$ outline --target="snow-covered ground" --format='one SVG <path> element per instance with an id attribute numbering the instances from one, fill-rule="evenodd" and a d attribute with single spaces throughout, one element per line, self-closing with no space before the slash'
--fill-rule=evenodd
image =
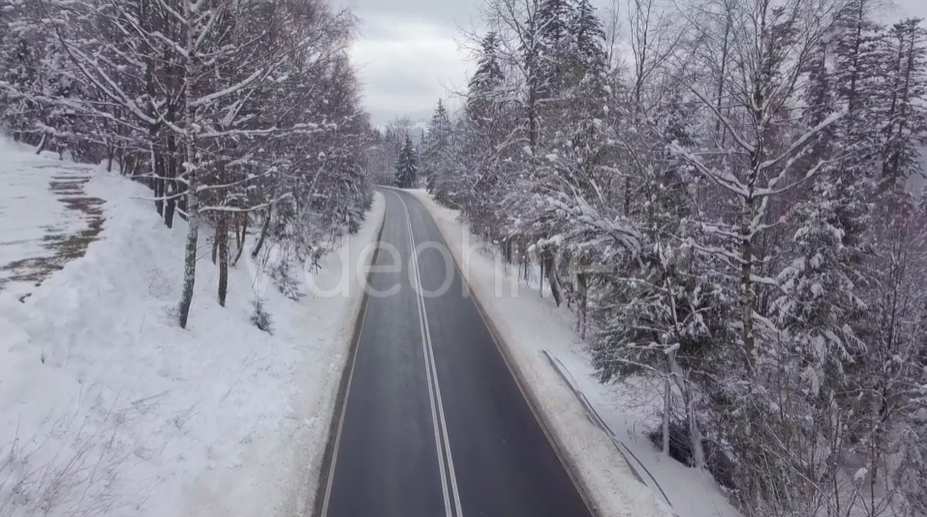
<path id="1" fill-rule="evenodd" d="M 539 297 L 536 279 L 528 285 L 517 278 L 517 270 L 508 270 L 493 249 L 470 234 L 465 225 L 458 222 L 458 212 L 438 205 L 422 190 L 413 191 L 430 211 L 477 298 L 505 342 L 516 362 L 515 366 L 541 405 L 540 409 L 559 439 L 601 515 L 652 516 L 674 513 L 682 517 L 738 517 L 738 513 L 728 502 L 708 473 L 689 468 L 663 455 L 652 446 L 644 434 L 650 429 L 649 413 L 658 401 L 641 399 L 641 390 L 622 385 L 603 386 L 595 379 L 588 348 L 573 331 L 573 315 L 566 307 L 556 307 L 549 296 Z"/>
<path id="2" fill-rule="evenodd" d="M 31 292 L 33 288 L 72 257 L 83 252 L 86 242 L 93 239 L 98 230 L 99 200 L 87 195 L 82 189 L 96 167 L 59 160 L 57 154 L 49 153 L 35 154 L 35 149 L 0 138 L 0 290 L 7 296 L 22 297 Z"/>
<path id="3" fill-rule="evenodd" d="M 22 300 L 0 293 L 0 517 L 41 515 L 174 516 L 265 516 L 310 514 L 337 391 L 362 293 L 355 271 L 381 226 L 385 204 L 379 195 L 360 232 L 344 241 L 339 252 L 327 256 L 315 281 L 332 286 L 348 275 L 344 295 L 289 300 L 272 287 L 263 292 L 266 309 L 274 320 L 273 336 L 251 325 L 254 276 L 245 260 L 230 271 L 228 307 L 220 307 L 216 299 L 217 268 L 209 261 L 209 246 L 203 236 L 193 309 L 187 331 L 177 327 L 174 309 L 180 294 L 185 223 L 177 217 L 173 231 L 165 228 L 154 211 L 147 188 L 113 174 L 97 171 L 84 187 L 87 195 L 103 199 L 103 232 L 82 257 L 70 261 Z M 29 150 L 4 143 L 0 149 L 0 206 L 16 209 L 19 196 L 29 200 L 30 212 L 12 217 L 4 213 L 0 237 L 22 243 L 4 248 L 3 261 L 36 255 L 35 241 L 48 225 L 77 224 L 61 214 L 54 196 L 47 195 L 48 182 L 55 173 L 35 166 L 29 183 L 6 189 L 11 164 L 25 164 Z"/>

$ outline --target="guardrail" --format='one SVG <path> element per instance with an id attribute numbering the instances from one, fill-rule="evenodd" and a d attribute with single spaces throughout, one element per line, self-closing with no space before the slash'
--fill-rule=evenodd
<path id="1" fill-rule="evenodd" d="M 652 474 L 634 453 L 616 435 L 613 431 L 604 421 L 582 391 L 578 388 L 578 384 L 569 369 L 556 357 L 547 350 L 542 350 L 552 366 L 564 380 L 584 407 L 586 411 L 587 418 L 607 434 L 616 448 L 630 468 L 638 481 L 659 493 L 672 510 L 673 505 L 663 489 Z M 630 461 L 629 456 L 634 460 Z"/>

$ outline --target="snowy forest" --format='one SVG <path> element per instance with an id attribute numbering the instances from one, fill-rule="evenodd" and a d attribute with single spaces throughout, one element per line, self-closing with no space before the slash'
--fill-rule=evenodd
<path id="1" fill-rule="evenodd" d="M 357 22 L 349 12 L 335 12 L 322 0 L 291 0 L 248 2 L 229 0 L 78 0 L 0 0 L 0 124 L 14 139 L 80 162 L 100 163 L 151 186 L 153 206 L 170 228 L 176 216 L 188 220 L 184 289 L 178 312 L 180 326 L 186 326 L 192 300 L 199 232 L 204 227 L 215 228 L 211 260 L 219 264 L 218 299 L 224 306 L 229 267 L 240 260 L 246 231 L 260 228 L 252 253 L 256 258 L 269 241 L 284 250 L 285 259 L 273 266 L 274 279 L 286 286 L 293 265 L 313 260 L 325 241 L 357 227 L 370 200 L 365 167 L 372 130 L 360 103 L 358 83 L 347 53 Z"/>
<path id="2" fill-rule="evenodd" d="M 216 296 L 224 305 L 230 268 L 242 258 L 245 233 L 255 234 L 254 257 L 272 244 L 286 252 L 272 274 L 284 286 L 295 273 L 290 268 L 318 259 L 327 241 L 359 228 L 375 184 L 425 188 L 526 276 L 539 270 L 543 294 L 573 309 L 576 333 L 592 345 L 595 366 L 602 383 L 642 378 L 662 395 L 662 425 L 650 435 L 666 454 L 711 473 L 745 516 L 927 516 L 927 195 L 915 187 L 924 174 L 919 150 L 927 144 L 927 25 L 920 19 L 887 20 L 882 0 L 622 0 L 599 12 L 589 0 L 482 0 L 483 31 L 463 35 L 471 44 L 476 68 L 455 104 L 439 102 L 422 142 L 413 142 L 411 121 L 400 118 L 381 130 L 371 126 L 348 53 L 358 21 L 321 0 L 0 0 L 0 126 L 16 140 L 79 162 L 100 163 L 151 187 L 150 202 L 168 228 L 178 216 L 188 221 L 178 324 L 186 328 L 193 298 L 200 233 L 213 234 L 211 259 L 220 267 Z"/>
<path id="3" fill-rule="evenodd" d="M 927 199 L 910 186 L 921 174 L 918 151 L 927 136 L 927 30 L 919 18 L 883 23 L 884 5 L 868 0 L 694 0 L 678 6 L 643 0 L 616 3 L 614 12 L 597 13 L 588 0 L 486 0 L 483 10 L 487 32 L 471 36 L 477 67 L 463 95 L 464 107 L 458 117 L 439 104 L 419 153 L 421 183 L 443 204 L 460 210 L 474 232 L 497 245 L 508 263 L 538 269 L 554 301 L 574 307 L 577 331 L 593 344 L 595 365 L 603 382 L 643 376 L 665 393 L 663 426 L 651 435 L 670 455 L 711 472 L 746 515 L 782 516 L 925 515 L 927 507 Z"/>

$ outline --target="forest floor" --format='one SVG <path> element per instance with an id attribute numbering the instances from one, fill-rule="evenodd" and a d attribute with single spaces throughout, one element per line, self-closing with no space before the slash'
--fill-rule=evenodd
<path id="1" fill-rule="evenodd" d="M 193 306 L 187 330 L 177 326 L 176 305 L 180 296 L 186 223 L 176 217 L 173 230 L 166 228 L 155 211 L 148 188 L 117 175 L 35 154 L 31 149 L 0 141 L 1 264 L 6 265 L 6 286 L 0 293 L 0 517 L 85 515 L 173 517 L 182 515 L 256 517 L 310 514 L 338 389 L 362 293 L 355 277 L 365 246 L 376 239 L 385 205 L 378 196 L 360 232 L 334 244 L 318 270 L 300 272 L 318 286 L 344 286 L 337 296 L 315 296 L 303 281 L 304 296 L 295 301 L 283 295 L 247 252 L 229 274 L 229 294 L 225 308 L 217 303 L 218 269 L 210 262 L 209 226 L 202 228 Z M 273 335 L 257 329 L 250 321 L 258 297 L 273 320 Z M 51 186 L 56 177 L 68 175 L 66 187 Z"/>
<path id="2" fill-rule="evenodd" d="M 740 517 L 708 472 L 690 468 L 662 454 L 645 436 L 661 422 L 658 415 L 662 407 L 662 389 L 641 379 L 604 385 L 597 380 L 589 345 L 575 332 L 575 313 L 565 305 L 557 307 L 546 288 L 541 294 L 538 270 L 529 268 L 527 281 L 516 266 L 506 265 L 495 247 L 484 243 L 457 220 L 459 212 L 437 205 L 423 189 L 415 192 L 431 213 L 487 316 L 504 340 L 528 389 L 540 400 L 541 412 L 558 438 L 601 515 L 634 515 L 642 497 L 656 497 L 680 517 Z"/>

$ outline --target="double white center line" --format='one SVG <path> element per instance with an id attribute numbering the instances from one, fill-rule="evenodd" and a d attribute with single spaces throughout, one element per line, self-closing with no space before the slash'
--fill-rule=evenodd
<path id="1" fill-rule="evenodd" d="M 410 279 L 413 284 L 419 314 L 420 326 L 431 410 L 436 442 L 446 517 L 463 517 L 452 455 L 448 435 L 442 398 L 435 365 L 434 355 L 424 298 L 418 260 L 418 251 L 416 247 L 409 208 L 398 193 L 393 192 L 402 204 L 406 215 L 411 252 L 411 264 Z"/>

